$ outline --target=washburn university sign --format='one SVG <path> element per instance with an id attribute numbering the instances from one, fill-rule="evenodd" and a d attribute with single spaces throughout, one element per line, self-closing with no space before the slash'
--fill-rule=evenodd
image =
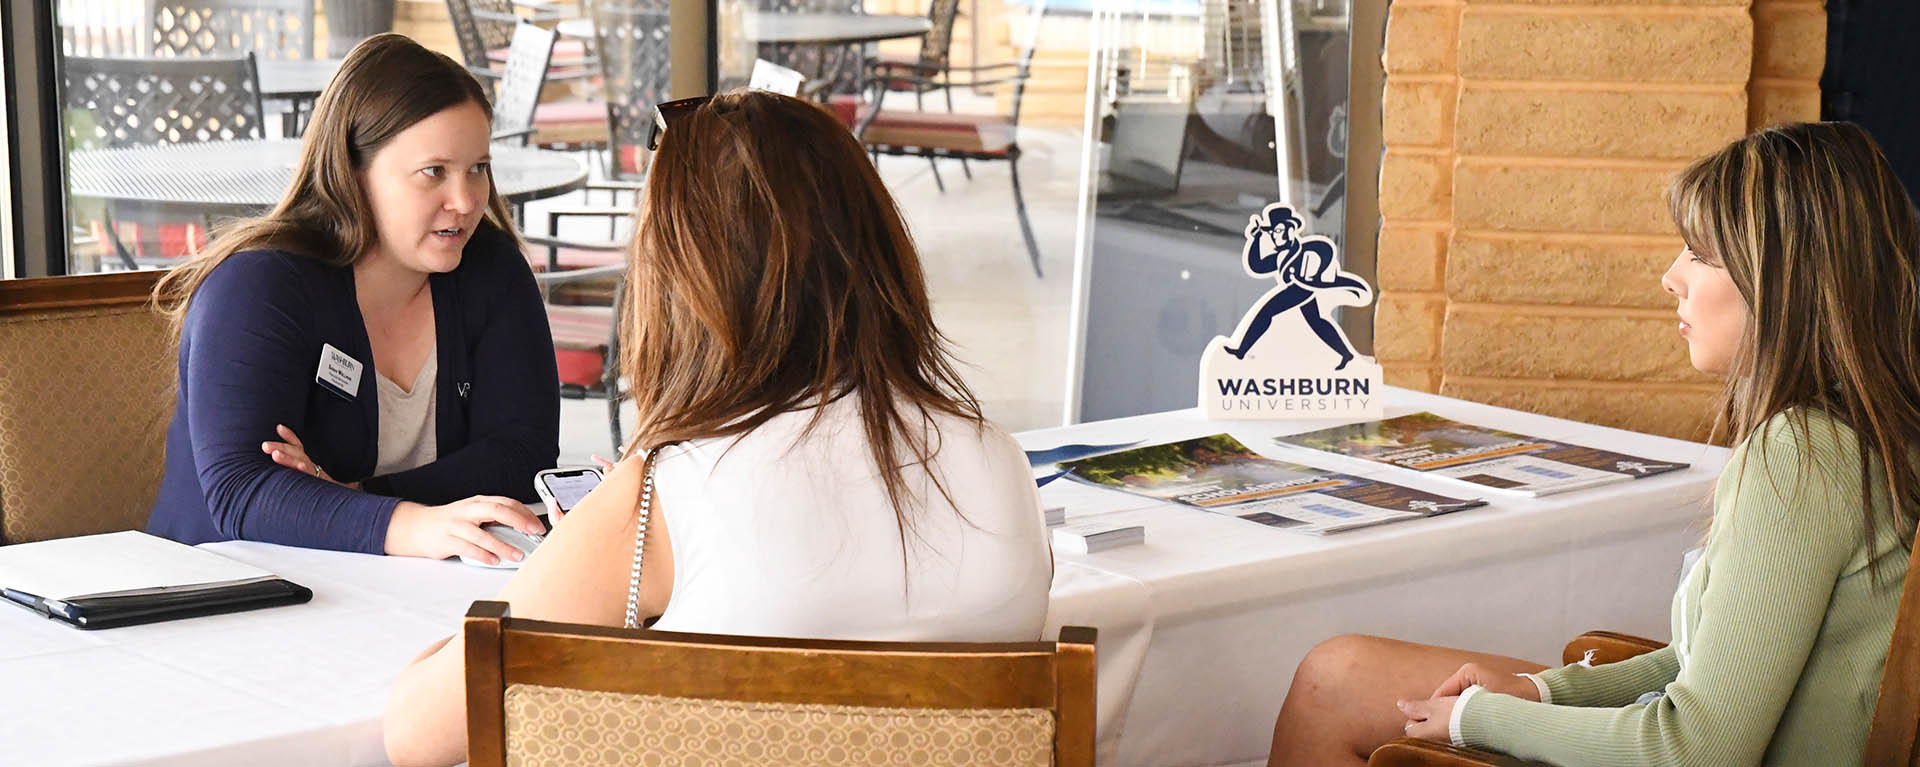
<path id="1" fill-rule="evenodd" d="M 1362 277 L 1342 271 L 1335 245 L 1324 236 L 1302 235 L 1302 221 L 1284 201 L 1250 217 L 1242 256 L 1244 269 L 1252 278 L 1278 281 L 1245 314 L 1231 338 L 1216 335 L 1202 354 L 1199 377 L 1199 404 L 1209 419 L 1304 419 L 1381 418 L 1384 402 L 1380 367 L 1372 358 L 1358 355 L 1339 327 L 1326 316 L 1336 306 L 1366 307 L 1373 302 L 1373 290 Z"/>

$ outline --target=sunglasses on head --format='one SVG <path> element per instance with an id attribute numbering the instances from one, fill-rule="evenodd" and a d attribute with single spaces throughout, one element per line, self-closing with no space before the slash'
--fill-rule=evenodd
<path id="1" fill-rule="evenodd" d="M 655 106 L 653 123 L 649 131 L 645 144 L 647 151 L 657 151 L 661 140 L 669 125 L 691 113 L 710 100 L 711 96 L 701 96 L 660 103 Z"/>

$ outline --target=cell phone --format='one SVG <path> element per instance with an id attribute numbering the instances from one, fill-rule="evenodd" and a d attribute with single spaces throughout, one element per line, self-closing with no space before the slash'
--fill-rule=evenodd
<path id="1" fill-rule="evenodd" d="M 536 492 L 549 507 L 564 514 L 572 511 L 604 478 L 599 468 L 583 467 L 579 468 L 557 468 L 540 471 L 535 476 L 534 481 Z"/>

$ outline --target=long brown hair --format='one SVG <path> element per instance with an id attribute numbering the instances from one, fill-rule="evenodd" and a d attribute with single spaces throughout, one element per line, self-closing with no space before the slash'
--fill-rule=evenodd
<path id="1" fill-rule="evenodd" d="M 351 51 L 317 101 L 306 132 L 293 181 L 278 204 L 266 215 L 225 224 L 205 251 L 170 272 L 155 286 L 153 301 L 179 331 L 194 292 L 214 269 L 234 253 L 254 249 L 273 248 L 336 266 L 349 266 L 378 244 L 375 218 L 359 175 L 380 149 L 403 130 L 441 111 L 468 103 L 477 104 L 491 121 L 492 113 L 487 94 L 471 73 L 445 55 L 426 49 L 402 34 L 380 34 L 363 41 Z M 514 236 L 510 215 L 496 189 L 490 192 L 483 224 Z"/>
<path id="2" fill-rule="evenodd" d="M 845 396 L 856 398 L 874 462 L 893 503 L 903 542 L 914 525 L 903 467 L 928 462 L 937 450 L 926 427 L 937 413 L 981 423 L 978 405 L 950 362 L 947 342 L 934 325 L 919 259 L 895 203 L 850 131 L 828 112 L 804 101 L 759 90 L 720 94 L 671 125 L 653 163 L 626 275 L 627 306 L 620 326 L 621 364 L 639 412 L 629 452 L 687 440 L 743 434 L 785 412 L 816 406 L 809 428 L 817 425 L 827 404 Z"/>
<path id="3" fill-rule="evenodd" d="M 1749 309 L 1745 329 L 1734 354 L 1715 431 L 1738 445 L 1773 417 L 1797 408 L 1826 413 L 1853 431 L 1861 459 L 1860 479 L 1868 541 L 1887 523 L 1909 548 L 1920 511 L 1920 485 L 1913 448 L 1920 437 L 1920 273 L 1920 232 L 1911 200 L 1876 143 L 1863 129 L 1849 123 L 1802 123 L 1760 130 L 1693 164 L 1675 178 L 1669 193 L 1670 210 L 1692 252 L 1726 270 Z M 1884 475 L 1890 508 L 1879 509 L 1872 491 L 1875 467 Z M 1790 422 L 1806 437 L 1807 419 L 1799 416 Z"/>

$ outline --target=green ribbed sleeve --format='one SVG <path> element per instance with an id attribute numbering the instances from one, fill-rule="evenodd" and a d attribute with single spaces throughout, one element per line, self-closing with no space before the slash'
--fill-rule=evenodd
<path id="1" fill-rule="evenodd" d="M 1806 416 L 1809 429 L 1791 425 L 1792 415 L 1772 420 L 1733 454 L 1716 490 L 1713 526 L 1700 567 L 1706 569 L 1689 583 L 1680 616 L 1691 638 L 1685 669 L 1669 654 L 1590 670 L 1557 669 L 1548 680 L 1557 706 L 1483 692 L 1471 697 L 1461 713 L 1461 737 L 1468 745 L 1568 767 L 1633 765 L 1857 764 L 1866 726 L 1859 686 L 1870 677 L 1866 708 L 1869 713 L 1890 632 L 1900 573 L 1892 574 L 1894 600 L 1884 599 L 1885 586 L 1867 586 L 1864 565 L 1874 559 L 1865 545 L 1858 457 L 1851 432 L 1823 416 Z M 1619 705 L 1639 693 L 1663 688 L 1666 696 L 1650 704 Z M 1867 627 L 1839 637 L 1824 630 L 1834 625 Z"/>
<path id="2" fill-rule="evenodd" d="M 1616 707 L 1631 703 L 1646 692 L 1662 689 L 1675 680 L 1680 668 L 1675 649 L 1669 646 L 1619 662 L 1591 667 L 1576 664 L 1544 671 L 1538 674 L 1547 685 L 1554 704 L 1575 707 Z"/>

